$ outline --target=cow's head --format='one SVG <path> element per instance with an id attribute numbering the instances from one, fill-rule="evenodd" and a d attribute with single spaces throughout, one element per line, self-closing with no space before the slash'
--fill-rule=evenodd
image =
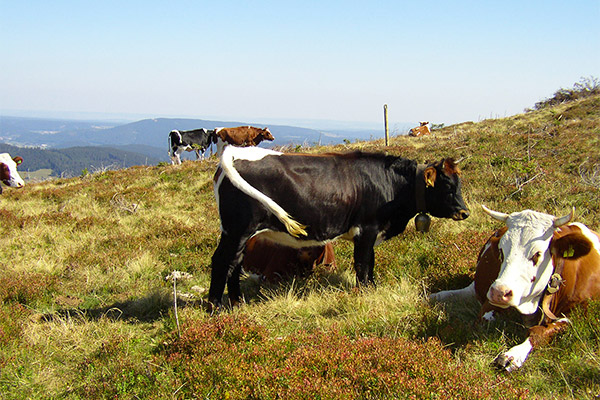
<path id="1" fill-rule="evenodd" d="M 444 159 L 438 162 L 428 165 L 417 179 L 424 179 L 425 189 L 425 202 L 426 212 L 438 218 L 451 218 L 455 220 L 463 220 L 469 217 L 469 211 L 464 202 L 461 192 L 460 170 L 453 159 Z"/>
<path id="2" fill-rule="evenodd" d="M 514 307 L 523 314 L 532 314 L 536 312 L 540 298 L 543 294 L 553 273 L 552 257 L 550 250 L 550 242 L 556 229 L 561 226 L 568 223 L 573 217 L 574 211 L 567 215 L 559 218 L 546 214 L 529 210 L 507 214 L 491 210 L 482 205 L 485 212 L 494 218 L 505 223 L 508 228 L 498 243 L 499 247 L 501 265 L 499 274 L 488 290 L 487 297 L 491 304 L 503 308 Z"/>
<path id="3" fill-rule="evenodd" d="M 24 182 L 20 176 L 17 171 L 17 166 L 23 162 L 22 158 L 17 156 L 12 159 L 8 153 L 2 153 L 0 156 L 0 180 L 6 185 L 10 187 L 20 188 L 24 186 Z"/>
<path id="4" fill-rule="evenodd" d="M 266 127 L 261 131 L 261 135 L 264 140 L 272 141 L 275 139 L 268 128 Z"/>

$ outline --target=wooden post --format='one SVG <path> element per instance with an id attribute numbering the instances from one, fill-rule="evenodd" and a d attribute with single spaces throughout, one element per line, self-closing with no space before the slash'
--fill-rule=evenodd
<path id="1" fill-rule="evenodd" d="M 387 104 L 384 104 L 384 116 L 385 136 L 385 146 L 387 147 L 389 144 L 389 137 L 388 118 L 388 108 Z"/>

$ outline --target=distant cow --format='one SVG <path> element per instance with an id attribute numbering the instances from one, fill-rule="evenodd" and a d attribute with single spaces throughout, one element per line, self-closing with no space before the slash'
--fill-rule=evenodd
<path id="1" fill-rule="evenodd" d="M 180 154 L 184 151 L 195 151 L 196 155 L 196 159 L 204 158 L 205 151 L 210 147 L 211 143 L 216 143 L 215 131 L 202 128 L 198 129 L 185 131 L 173 130 L 169 133 L 169 155 L 173 164 L 181 164 Z"/>
<path id="2" fill-rule="evenodd" d="M 3 182 L 6 186 L 11 187 L 20 188 L 24 186 L 24 182 L 17 171 L 17 166 L 23 162 L 22 158 L 18 156 L 11 158 L 8 153 L 0 153 L 0 181 Z M 0 184 L 0 195 L 2 192 L 2 187 Z"/>
<path id="3" fill-rule="evenodd" d="M 217 139 L 217 153 L 220 157 L 223 151 L 223 148 L 228 144 L 240 147 L 256 146 L 264 140 L 272 141 L 275 139 L 268 128 L 258 128 L 250 126 L 239 126 L 241 127 L 229 128 L 217 128 L 215 132 Z"/>
<path id="4" fill-rule="evenodd" d="M 220 306 L 226 284 L 231 304 L 237 304 L 240 296 L 239 278 L 245 244 L 257 231 L 272 240 L 293 247 L 321 246 L 337 237 L 354 241 L 354 263 L 357 279 L 360 284 L 367 284 L 374 281 L 374 246 L 404 231 L 409 221 L 419 212 L 427 212 L 437 217 L 464 220 L 470 215 L 462 199 L 458 165 L 450 158 L 422 166 L 414 161 L 391 155 L 355 152 L 346 154 L 286 154 L 256 147 L 246 148 L 227 146 L 216 171 L 214 188 L 221 221 L 221 239 L 213 256 L 209 300 L 215 306 Z"/>
<path id="5" fill-rule="evenodd" d="M 496 231 L 482 248 L 478 258 L 474 282 L 464 289 L 445 291 L 430 296 L 432 300 L 462 299 L 476 297 L 482 305 L 479 318 L 492 319 L 494 312 L 513 307 L 522 314 L 525 325 L 530 327 L 529 336 L 525 342 L 513 347 L 496 358 L 495 364 L 508 371 L 521 367 L 533 348 L 547 344 L 554 334 L 566 328 L 569 322 L 566 317 L 574 306 L 585 303 L 591 299 L 600 299 L 600 236 L 581 223 L 568 224 L 573 217 L 573 212 L 561 218 L 529 210 L 513 213 L 509 215 L 483 208 L 491 216 L 507 225 Z"/>
<path id="6" fill-rule="evenodd" d="M 266 281 L 274 281 L 284 277 L 295 276 L 307 276 L 319 265 L 335 267 L 335 257 L 332 242 L 317 246 L 297 248 L 282 245 L 272 241 L 263 235 L 256 235 L 248 240 L 245 247 L 243 262 L 243 269 L 263 276 Z"/>
<path id="7" fill-rule="evenodd" d="M 422 121 L 424 122 L 420 122 L 420 126 L 409 130 L 409 136 L 417 137 L 419 136 L 428 135 L 431 133 L 429 128 L 428 126 L 429 122 L 427 121 Z"/>

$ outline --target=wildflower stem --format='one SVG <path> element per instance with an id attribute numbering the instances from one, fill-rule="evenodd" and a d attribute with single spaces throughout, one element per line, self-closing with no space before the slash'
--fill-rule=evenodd
<path id="1" fill-rule="evenodd" d="M 173 283 L 174 303 L 174 310 L 177 327 L 178 332 L 178 336 L 181 337 L 180 327 L 179 323 L 178 314 L 177 303 L 177 299 L 176 282 L 177 280 L 174 276 L 173 278 Z"/>

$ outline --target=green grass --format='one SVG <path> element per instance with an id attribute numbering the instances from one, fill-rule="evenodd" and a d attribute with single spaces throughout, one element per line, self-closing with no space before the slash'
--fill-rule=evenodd
<path id="1" fill-rule="evenodd" d="M 519 398 L 594 398 L 600 394 L 600 308 L 596 302 L 572 315 L 573 326 L 545 348 L 535 351 L 521 370 L 508 374 L 496 371 L 490 363 L 500 351 L 523 340 L 526 334 L 514 312 L 488 325 L 475 325 L 478 304 L 430 304 L 425 300 L 428 292 L 466 286 L 473 277 L 477 252 L 498 224 L 483 213 L 479 203 L 507 213 L 528 208 L 563 215 L 576 206 L 576 219 L 596 230 L 600 228 L 599 182 L 600 150 L 600 96 L 591 97 L 508 118 L 448 126 L 425 138 L 394 137 L 386 149 L 382 140 L 303 149 L 312 152 L 359 150 L 386 152 L 424 161 L 450 156 L 462 159 L 463 193 L 473 213 L 465 222 L 434 219 L 430 233 L 417 233 L 411 223 L 405 233 L 376 248 L 376 287 L 355 288 L 351 243 L 336 242 L 337 270 L 318 270 L 310 277 L 263 285 L 250 276 L 242 279 L 245 305 L 212 317 L 204 309 L 210 278 L 210 259 L 219 239 L 219 221 L 211 185 L 216 159 L 173 166 L 139 167 L 30 184 L 20 190 L 6 189 L 0 198 L 0 395 L 7 399 L 40 398 L 210 398 L 289 398 L 355 399 L 414 398 L 506 399 Z M 191 273 L 192 279 L 177 281 L 179 331 L 173 307 L 172 284 L 164 278 L 174 270 Z"/>

